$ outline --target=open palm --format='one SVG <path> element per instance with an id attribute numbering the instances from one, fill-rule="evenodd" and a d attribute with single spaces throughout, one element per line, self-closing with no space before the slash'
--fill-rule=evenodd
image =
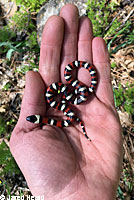
<path id="1" fill-rule="evenodd" d="M 61 9 L 60 16 L 54 16 L 49 19 L 46 24 L 43 33 L 41 48 L 39 72 L 28 72 L 26 76 L 26 86 L 22 104 L 20 116 L 17 124 L 12 134 L 10 142 L 10 149 L 25 177 L 33 195 L 44 195 L 45 199 L 60 200 L 85 200 L 100 199 L 107 200 L 114 199 L 120 175 L 122 156 L 121 128 L 117 113 L 115 111 L 111 84 L 110 81 L 110 67 L 108 55 L 105 43 L 102 38 L 93 38 L 91 21 L 85 17 L 78 18 L 78 11 L 75 6 L 68 4 Z M 56 114 L 52 109 L 46 109 L 44 93 L 46 87 L 52 83 L 61 81 L 65 82 L 63 74 L 65 66 L 75 60 L 80 60 L 95 64 L 98 76 L 98 85 L 95 94 L 90 95 L 87 102 L 73 108 L 77 116 L 84 122 L 87 134 L 92 141 L 88 141 L 82 133 L 81 127 L 78 123 L 74 123 L 69 127 L 63 129 L 49 125 L 41 127 L 37 124 L 30 123 L 25 120 L 28 115 L 39 114 L 44 116 Z M 89 73 L 84 69 L 80 69 L 78 73 L 78 79 L 88 86 L 90 84 Z"/>

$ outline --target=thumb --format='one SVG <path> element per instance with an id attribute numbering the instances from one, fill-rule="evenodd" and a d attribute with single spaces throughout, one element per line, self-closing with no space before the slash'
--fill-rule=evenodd
<path id="1" fill-rule="evenodd" d="M 18 127 L 19 125 L 19 129 L 22 128 L 26 130 L 28 130 L 40 126 L 37 124 L 33 124 L 27 121 L 26 122 L 26 117 L 30 115 L 36 115 L 34 114 L 43 115 L 44 117 L 46 109 L 45 98 L 45 86 L 43 81 L 39 73 L 38 72 L 30 71 L 26 73 L 26 86 L 24 92 L 23 100 L 22 101 L 21 110 L 19 118 L 17 125 Z"/>

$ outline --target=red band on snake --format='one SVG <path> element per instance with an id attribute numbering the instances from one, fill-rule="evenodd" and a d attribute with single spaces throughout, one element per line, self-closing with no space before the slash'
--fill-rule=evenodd
<path id="1" fill-rule="evenodd" d="M 26 120 L 31 122 L 34 123 L 39 124 L 39 123 L 47 125 L 47 124 L 56 126 L 61 128 L 70 126 L 72 122 L 76 121 L 77 122 L 81 125 L 82 131 L 85 136 L 88 140 L 90 140 L 86 133 L 84 124 L 75 114 L 68 104 L 68 102 L 69 102 L 76 105 L 86 101 L 89 93 L 93 92 L 97 84 L 96 73 L 94 66 L 84 61 L 73 61 L 65 67 L 64 75 L 66 82 L 67 80 L 67 85 L 59 82 L 57 83 L 53 83 L 47 88 L 46 95 L 46 99 L 50 106 L 54 108 L 63 112 L 66 117 L 66 120 L 58 120 L 41 116 L 39 115 L 32 115 L 27 117 Z M 72 75 L 72 70 L 74 70 L 74 68 L 78 68 L 79 67 L 83 67 L 89 71 L 91 78 L 91 84 L 89 88 L 84 85 L 78 80 L 73 78 Z M 63 93 L 62 97 L 60 102 L 56 102 L 55 98 L 59 93 Z M 72 86 L 74 88 L 73 92 L 69 90 L 68 84 Z"/>

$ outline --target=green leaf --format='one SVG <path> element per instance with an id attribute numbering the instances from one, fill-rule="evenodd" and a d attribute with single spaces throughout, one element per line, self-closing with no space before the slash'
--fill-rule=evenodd
<path id="1" fill-rule="evenodd" d="M 6 55 L 6 58 L 10 60 L 13 52 L 14 52 L 14 49 L 9 49 Z"/>
<path id="2" fill-rule="evenodd" d="M 108 44 L 107 46 L 109 51 L 110 51 L 110 49 L 111 45 L 116 38 L 120 35 L 127 29 L 129 28 L 127 27 L 129 27 L 131 23 L 129 23 L 125 24 L 125 25 L 120 31 L 119 30 L 117 34 L 115 34 L 115 35 Z"/>

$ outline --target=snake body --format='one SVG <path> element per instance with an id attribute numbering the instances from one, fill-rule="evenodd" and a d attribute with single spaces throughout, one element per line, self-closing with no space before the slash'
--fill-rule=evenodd
<path id="1" fill-rule="evenodd" d="M 64 84 L 60 82 L 56 83 L 52 83 L 47 89 L 45 96 L 47 101 L 50 106 L 58 110 L 62 111 L 66 118 L 65 120 L 59 120 L 53 119 L 49 117 L 44 117 L 40 115 L 32 115 L 27 117 L 26 120 L 31 122 L 34 123 L 39 124 L 39 123 L 47 125 L 47 124 L 56 126 L 61 128 L 62 127 L 66 127 L 70 126 L 72 122 L 76 121 L 77 122 L 81 125 L 82 131 L 85 136 L 88 140 L 90 140 L 86 133 L 84 124 L 83 123 L 75 114 L 68 104 L 68 102 L 69 102 L 76 105 L 86 101 L 88 97 L 89 93 L 93 92 L 96 86 L 97 82 L 96 76 L 96 72 L 93 65 L 83 61 L 73 61 L 65 67 L 64 76 L 68 84 Z M 75 68 L 79 68 L 77 67 L 83 67 L 89 71 L 91 78 L 91 83 L 89 88 L 84 85 L 78 80 L 73 78 L 72 76 L 72 72 Z M 60 95 L 62 92 L 62 96 L 60 102 L 56 101 L 55 99 L 59 93 Z M 68 86 L 70 85 L 74 88 L 72 92 Z"/>

